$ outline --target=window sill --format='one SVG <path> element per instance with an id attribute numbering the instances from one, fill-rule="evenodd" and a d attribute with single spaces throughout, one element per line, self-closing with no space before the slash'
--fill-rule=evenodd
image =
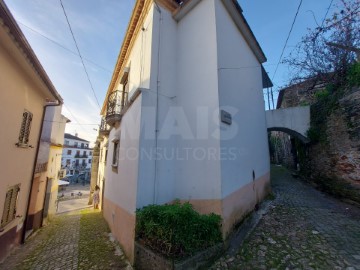
<path id="1" fill-rule="evenodd" d="M 31 145 L 19 143 L 15 143 L 15 145 L 19 148 L 25 148 L 23 149 L 30 148 L 35 148 Z"/>

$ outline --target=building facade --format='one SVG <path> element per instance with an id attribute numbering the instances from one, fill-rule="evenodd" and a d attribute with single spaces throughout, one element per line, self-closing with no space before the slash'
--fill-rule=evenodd
<path id="1" fill-rule="evenodd" d="M 34 231 L 40 228 L 45 223 L 47 223 L 56 212 L 56 203 L 58 192 L 58 181 L 62 175 L 61 164 L 62 150 L 64 139 L 64 132 L 66 124 L 69 120 L 61 114 L 62 106 L 51 106 L 46 109 L 41 136 L 39 151 L 37 158 L 36 167 L 31 190 L 31 197 L 28 208 L 28 216 L 26 224 L 26 236 L 28 236 Z"/>
<path id="2" fill-rule="evenodd" d="M 40 142 L 43 120 L 48 106 L 57 106 L 62 104 L 62 99 L 52 84 L 9 10 L 3 1 L 0 0 L 0 65 L 1 69 L 0 76 L 0 113 L 1 133 L 0 147 L 3 154 L 0 157 L 0 168 L 2 173 L 0 180 L 0 261 L 11 251 L 11 249 L 25 240 L 25 225 L 28 221 L 33 181 L 37 171 L 46 171 L 45 159 L 41 165 L 37 166 L 37 158 L 40 151 Z"/>
<path id="3" fill-rule="evenodd" d="M 78 137 L 77 134 L 73 135 L 65 133 L 64 138 L 64 144 L 61 162 L 62 168 L 66 169 L 66 174 L 69 175 L 77 174 L 84 171 L 91 169 L 93 149 L 89 147 L 89 141 L 83 139 Z"/>
<path id="4" fill-rule="evenodd" d="M 117 62 L 102 111 L 107 124 L 100 130 L 98 181 L 104 181 L 103 207 L 104 215 L 113 233 L 122 245 L 130 260 L 134 261 L 134 248 L 136 209 L 151 204 L 171 203 L 176 199 L 191 202 L 199 213 L 218 213 L 223 219 L 222 229 L 224 240 L 236 224 L 266 196 L 270 189 L 270 169 L 264 103 L 262 92 L 264 77 L 262 65 L 266 58 L 247 23 L 237 2 L 232 0 L 195 0 L 183 2 L 168 0 L 157 1 L 147 0 L 137 0 Z M 103 179 L 99 179 L 99 174 L 103 172 Z"/>

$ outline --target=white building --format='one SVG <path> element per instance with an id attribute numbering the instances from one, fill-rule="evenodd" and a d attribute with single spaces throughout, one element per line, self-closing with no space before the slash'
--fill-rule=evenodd
<path id="1" fill-rule="evenodd" d="M 104 190 L 104 215 L 113 233 L 122 245 L 129 259 L 134 261 L 134 229 L 136 220 L 135 209 L 151 204 L 169 203 L 177 199 L 191 202 L 200 213 L 217 213 L 223 217 L 223 237 L 226 238 L 234 226 L 266 196 L 270 189 L 270 167 L 263 95 L 262 90 L 268 80 L 261 65 L 267 60 L 242 13 L 241 9 L 236 0 L 189 0 L 180 5 L 182 1 L 162 0 L 137 0 L 117 62 L 104 104 L 102 114 L 111 127 L 109 135 L 105 134 L 100 142 L 99 174 L 103 174 Z"/>
<path id="2" fill-rule="evenodd" d="M 66 169 L 66 174 L 70 174 L 72 175 L 87 170 L 91 169 L 92 159 L 92 152 L 93 152 L 92 148 L 89 148 L 89 141 L 83 139 L 78 137 L 77 134 L 73 135 L 65 133 L 64 138 L 64 145 L 62 155 L 62 163 L 61 161 L 62 168 Z"/>

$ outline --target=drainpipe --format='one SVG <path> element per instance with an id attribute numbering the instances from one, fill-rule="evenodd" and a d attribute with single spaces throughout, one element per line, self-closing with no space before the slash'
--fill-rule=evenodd
<path id="1" fill-rule="evenodd" d="M 156 116 L 155 123 L 155 151 L 156 151 L 157 151 L 158 143 L 159 121 L 159 101 L 160 69 L 160 53 L 161 33 L 162 13 L 160 8 L 156 2 L 155 0 L 155 2 L 156 8 L 159 13 L 160 16 L 159 21 L 159 26 L 158 45 L 157 60 L 157 64 L 156 93 L 156 113 L 155 118 Z M 157 203 L 157 195 L 158 190 L 157 185 L 158 185 L 157 176 L 158 165 L 156 152 L 155 153 L 154 176 L 153 198 L 153 204 Z"/>
<path id="2" fill-rule="evenodd" d="M 37 142 L 36 154 L 34 160 L 33 166 L 32 175 L 30 182 L 30 188 L 27 203 L 27 209 L 25 215 L 25 219 L 23 224 L 23 228 L 21 242 L 23 244 L 25 243 L 26 231 L 26 227 L 28 220 L 29 211 L 31 199 L 32 190 L 34 179 L 37 161 L 38 156 L 40 147 L 40 144 L 43 127 L 45 115 L 47 107 L 59 106 L 62 105 L 62 101 L 57 100 L 56 103 L 52 103 L 44 105 L 43 110 L 41 122 L 40 130 Z"/>

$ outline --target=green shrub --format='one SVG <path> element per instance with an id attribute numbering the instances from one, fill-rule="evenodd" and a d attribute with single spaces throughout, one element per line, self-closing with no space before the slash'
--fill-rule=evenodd
<path id="1" fill-rule="evenodd" d="M 360 86 L 360 63 L 358 62 L 354 64 L 350 67 L 350 68 L 348 72 L 348 81 L 351 87 L 352 86 Z"/>
<path id="2" fill-rule="evenodd" d="M 310 127 L 307 131 L 306 136 L 307 134 L 307 136 L 310 140 L 311 142 L 315 143 L 320 141 L 320 135 L 319 131 L 315 128 L 314 127 Z"/>
<path id="3" fill-rule="evenodd" d="M 315 97 L 319 102 L 319 100 L 323 100 L 327 99 L 330 93 L 328 89 L 322 89 L 324 90 L 320 90 L 316 92 L 315 93 Z"/>
<path id="4" fill-rule="evenodd" d="M 196 212 L 190 203 L 181 204 L 177 200 L 174 204 L 168 205 L 150 205 L 136 211 L 136 237 L 138 241 L 149 247 L 153 250 L 167 257 L 176 258 L 180 258 L 188 256 L 197 251 L 204 249 L 222 241 L 221 229 L 221 217 L 215 214 L 203 215 Z"/>

